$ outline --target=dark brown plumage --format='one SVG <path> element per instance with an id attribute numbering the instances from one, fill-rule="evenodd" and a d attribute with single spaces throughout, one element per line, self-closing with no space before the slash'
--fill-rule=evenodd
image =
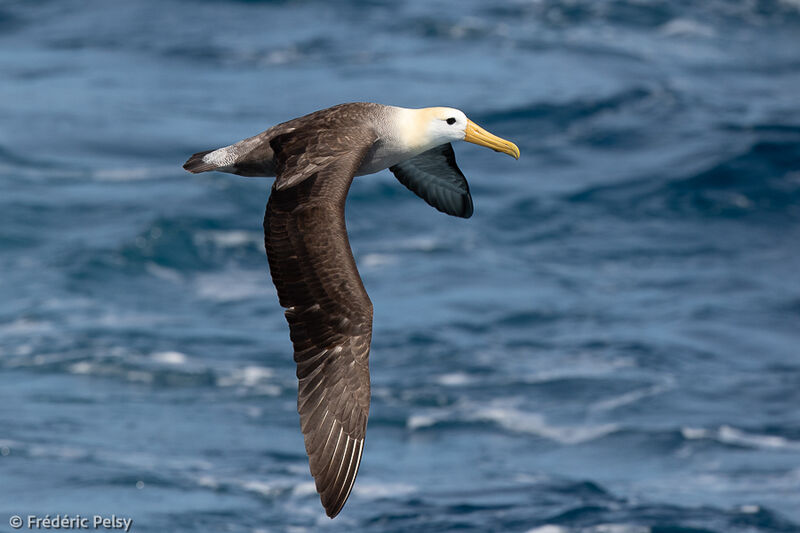
<path id="1" fill-rule="evenodd" d="M 229 146 L 194 154 L 183 167 L 193 173 L 215 170 L 247 176 L 275 176 L 264 219 L 265 246 L 272 278 L 289 324 L 298 376 L 298 409 L 311 471 L 327 515 L 335 517 L 348 499 L 360 466 L 370 405 L 369 357 L 372 327 L 372 305 L 362 283 L 349 245 L 344 214 L 346 197 L 355 175 L 371 174 L 388 167 L 403 184 L 435 208 L 451 215 L 468 218 L 474 210 L 466 178 L 457 166 L 451 140 L 466 140 L 519 157 L 516 145 L 492 135 L 469 120 L 461 111 L 449 108 L 406 109 L 370 103 L 351 103 L 331 107 L 281 124 Z"/>
<path id="2" fill-rule="evenodd" d="M 192 155 L 182 168 L 193 173 L 204 172 L 210 170 L 218 170 L 249 177 L 268 176 L 276 176 L 275 157 L 272 144 L 279 136 L 285 141 L 287 135 L 297 131 L 301 133 L 298 138 L 313 140 L 317 132 L 327 132 L 335 136 L 343 128 L 364 129 L 364 114 L 373 114 L 380 115 L 385 106 L 372 103 L 347 103 L 320 110 L 276 125 L 254 136 L 242 140 L 224 149 L 228 151 L 230 158 L 226 165 L 205 163 L 203 157 L 214 151 L 203 151 Z M 343 150 L 349 147 L 337 142 L 329 135 L 326 140 L 333 141 L 334 150 Z M 314 146 L 326 150 L 325 143 L 316 142 Z M 308 152 L 318 158 L 323 154 L 317 154 L 309 147 Z M 327 150 L 330 157 L 331 152 Z"/>
<path id="3" fill-rule="evenodd" d="M 259 134 L 222 149 L 222 154 L 211 163 L 205 157 L 214 151 L 204 151 L 193 155 L 183 167 L 192 173 L 219 170 L 247 176 L 276 175 L 264 218 L 265 244 L 271 275 L 290 327 L 298 378 L 298 410 L 312 474 L 327 515 L 334 517 L 340 512 L 353 487 L 362 456 L 370 399 L 368 360 L 372 325 L 372 305 L 362 283 L 349 245 L 344 218 L 345 199 L 354 176 L 377 139 L 374 129 L 365 128 L 364 112 L 380 112 L 383 105 L 360 103 L 339 105 L 279 124 Z"/>
<path id="4" fill-rule="evenodd" d="M 372 326 L 372 305 L 361 281 L 349 244 L 344 219 L 345 200 L 355 172 L 372 144 L 367 132 L 352 130 L 336 134 L 352 136 L 354 149 L 338 155 L 325 150 L 324 136 L 291 135 L 273 140 L 272 145 L 276 154 L 278 178 L 272 189 L 264 220 L 265 243 L 272 277 L 287 319 L 294 348 L 299 383 L 298 406 L 311 471 L 327 514 L 332 517 L 338 514 L 350 494 L 361 461 L 370 400 L 368 359 Z M 335 157 L 318 169 L 306 159 Z M 308 171 L 309 167 L 315 168 L 313 174 L 296 184 Z"/>

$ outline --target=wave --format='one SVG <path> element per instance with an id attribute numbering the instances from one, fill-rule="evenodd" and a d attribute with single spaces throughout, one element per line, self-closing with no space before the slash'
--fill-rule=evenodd
<path id="1" fill-rule="evenodd" d="M 535 131 L 537 136 L 546 135 L 565 130 L 578 121 L 586 120 L 608 112 L 620 112 L 634 106 L 654 101 L 671 101 L 676 95 L 664 87 L 637 86 L 594 98 L 581 98 L 559 103 L 538 103 L 480 114 L 477 119 L 488 124 L 498 124 L 513 131 L 515 124 L 520 131 L 528 132 Z"/>
<path id="2" fill-rule="evenodd" d="M 576 0 L 565 2 L 554 0 L 535 1 L 486 8 L 485 12 L 494 18 L 504 20 L 538 21 L 543 27 L 557 30 L 578 26 L 644 29 L 658 29 L 671 21 L 691 15 L 711 21 L 714 26 L 727 27 L 738 24 L 752 25 L 758 28 L 766 24 L 793 26 L 800 23 L 800 3 L 796 0 L 766 0 L 758 2 L 732 2 L 725 0 L 712 0 L 696 5 L 659 0 L 644 2 L 633 0 L 612 0 L 608 1 Z"/>
<path id="3" fill-rule="evenodd" d="M 650 527 L 625 524 L 605 523 L 592 526 L 570 528 L 558 525 L 548 524 L 528 530 L 526 533 L 655 533 Z M 693 533 L 685 529 L 681 531 L 677 530 L 671 533 Z"/>
<path id="4" fill-rule="evenodd" d="M 613 423 L 602 424 L 566 425 L 557 425 L 549 423 L 543 415 L 510 407 L 495 406 L 483 407 L 466 404 L 458 407 L 430 410 L 424 413 L 411 415 L 406 422 L 407 428 L 412 431 L 437 427 L 457 427 L 461 425 L 490 424 L 510 432 L 527 434 L 543 438 L 566 445 L 580 444 L 598 439 L 611 434 L 618 430 L 619 426 Z"/>
<path id="5" fill-rule="evenodd" d="M 647 387 L 630 391 L 626 393 L 593 403 L 589 407 L 589 411 L 611 411 L 624 406 L 635 404 L 646 398 L 662 394 L 674 388 L 674 384 L 672 379 L 668 379 L 664 382 Z"/>
<path id="6" fill-rule="evenodd" d="M 546 422 L 545 417 L 537 413 L 532 413 L 514 409 L 502 408 L 487 408 L 476 411 L 474 419 L 492 422 L 509 431 L 525 433 L 542 437 L 567 445 L 577 444 L 595 440 L 615 432 L 620 426 L 615 423 L 611 423 L 595 425 L 577 425 L 573 426 L 559 425 L 553 425 Z"/>
<path id="7" fill-rule="evenodd" d="M 169 281 L 180 281 L 198 274 L 219 272 L 235 261 L 237 271 L 253 265 L 253 270 L 264 271 L 266 267 L 262 238 L 259 234 L 246 230 L 221 228 L 218 219 L 184 216 L 170 218 L 162 217 L 152 220 L 141 230 L 116 247 L 73 251 L 66 254 L 62 260 L 64 268 L 76 278 L 93 279 L 147 274 Z M 210 280 L 200 280 L 201 284 Z"/>
<path id="8" fill-rule="evenodd" d="M 800 140 L 774 141 L 763 140 L 755 143 L 739 154 L 714 166 L 710 169 L 688 178 L 670 183 L 664 191 L 667 195 L 667 204 L 673 212 L 682 213 L 693 212 L 711 216 L 733 217 L 742 216 L 752 212 L 782 212 L 800 216 Z"/>
<path id="9" fill-rule="evenodd" d="M 638 218 L 660 216 L 670 217 L 681 216 L 715 217 L 732 219 L 765 215 L 781 215 L 797 219 L 800 215 L 800 139 L 768 139 L 764 138 L 706 169 L 688 176 L 661 180 L 646 178 L 608 186 L 593 187 L 566 197 L 568 202 L 603 208 L 616 212 L 617 216 Z"/>
<path id="10" fill-rule="evenodd" d="M 710 440 L 729 445 L 747 448 L 773 450 L 800 451 L 800 441 L 791 440 L 783 436 L 763 433 L 752 433 L 727 425 L 722 425 L 714 429 L 686 427 L 681 428 L 681 434 L 685 440 Z"/>
<path id="11" fill-rule="evenodd" d="M 143 354 L 127 348 L 117 346 L 105 349 L 93 356 L 87 357 L 79 353 L 64 353 L 38 354 L 25 352 L 5 354 L 0 363 L 0 368 L 13 369 L 28 369 L 41 373 L 70 374 L 170 388 L 197 387 L 212 387 L 230 391 L 234 394 L 277 397 L 286 391 L 291 392 L 296 386 L 293 381 L 285 384 L 277 378 L 272 368 L 254 364 L 239 366 L 234 363 L 210 361 L 175 350 L 156 351 Z"/>

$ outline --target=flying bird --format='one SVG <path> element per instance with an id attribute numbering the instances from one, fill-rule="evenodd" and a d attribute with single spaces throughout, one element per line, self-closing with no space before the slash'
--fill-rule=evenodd
<path id="1" fill-rule="evenodd" d="M 400 182 L 436 209 L 453 216 L 469 218 L 474 209 L 466 178 L 457 166 L 451 142 L 463 140 L 520 158 L 519 147 L 484 130 L 466 117 L 461 110 L 443 107 L 412 109 L 369 103 L 347 103 L 324 109 L 280 124 L 254 136 L 225 147 L 193 154 L 182 167 L 192 173 L 218 171 L 253 177 L 276 177 L 266 208 L 263 225 L 270 272 L 289 325 L 298 377 L 298 409 L 311 471 L 325 511 L 332 519 L 341 511 L 353 487 L 362 456 L 370 401 L 369 358 L 373 309 L 358 272 L 349 244 L 345 223 L 345 201 L 353 178 L 389 168 Z"/>

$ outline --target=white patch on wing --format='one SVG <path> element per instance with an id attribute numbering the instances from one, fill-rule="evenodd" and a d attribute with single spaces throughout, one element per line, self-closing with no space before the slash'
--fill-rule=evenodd
<path id="1" fill-rule="evenodd" d="M 218 167 L 226 167 L 232 165 L 235 161 L 235 154 L 231 147 L 224 147 L 211 152 L 207 154 L 203 157 L 203 162 L 215 165 Z"/>

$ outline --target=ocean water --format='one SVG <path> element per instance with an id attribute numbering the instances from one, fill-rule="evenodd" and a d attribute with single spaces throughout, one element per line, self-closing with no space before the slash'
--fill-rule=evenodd
<path id="1" fill-rule="evenodd" d="M 134 532 L 507 531 L 534 533 L 800 532 L 800 4 L 795 0 L 551 0 L 404 2 L 369 0 L 183 1 L 21 0 L 0 2 L 0 532 L 12 515 L 110 515 L 132 518 Z M 452 219 L 430 208 L 386 172 L 355 180 L 348 202 L 347 221 L 354 253 L 375 309 L 371 416 L 359 479 L 341 516 L 325 518 L 308 471 L 296 410 L 296 383 L 287 328 L 267 271 L 260 225 L 271 181 L 218 174 L 188 175 L 180 166 L 192 152 L 228 144 L 295 116 L 345 101 L 370 101 L 414 107 L 445 105 L 461 108 L 478 124 L 520 145 L 520 161 L 462 142 L 455 151 L 473 191 L 475 214 L 470 220 Z"/>

